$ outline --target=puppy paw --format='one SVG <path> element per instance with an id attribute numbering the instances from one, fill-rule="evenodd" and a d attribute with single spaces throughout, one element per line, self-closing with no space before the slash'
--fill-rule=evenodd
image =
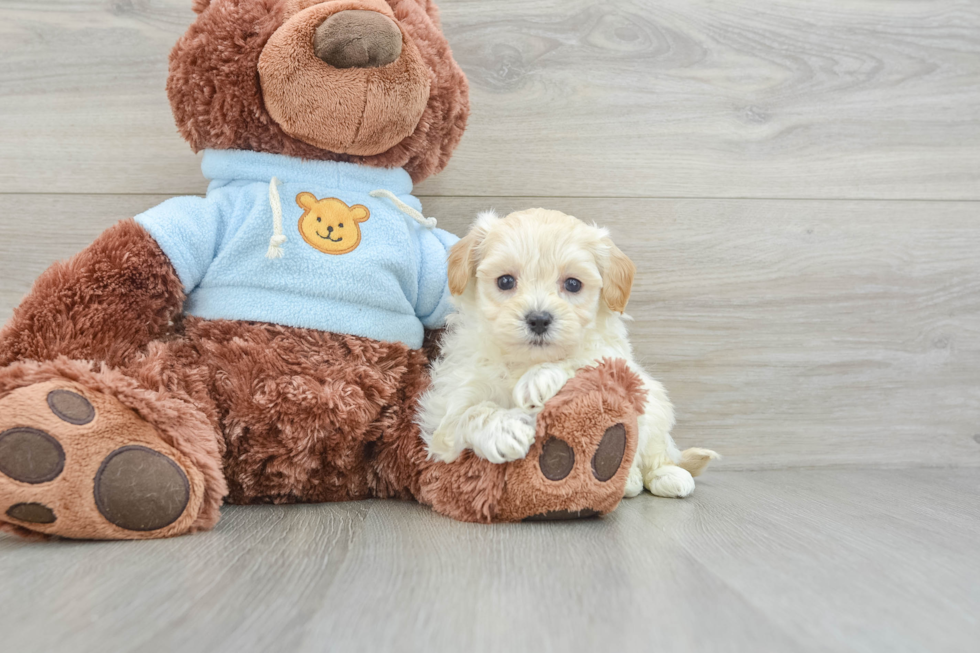
<path id="1" fill-rule="evenodd" d="M 643 490 L 644 484 L 642 472 L 638 464 L 631 467 L 628 475 L 624 492 L 624 497 L 631 498 L 639 495 Z"/>
<path id="2" fill-rule="evenodd" d="M 523 375 L 515 386 L 513 393 L 513 402 L 524 411 L 536 412 L 541 410 L 546 402 L 556 395 L 570 378 L 564 369 L 556 365 L 544 363 L 534 366 Z"/>
<path id="3" fill-rule="evenodd" d="M 671 498 L 681 498 L 689 495 L 695 490 L 695 482 L 689 471 L 673 465 L 664 465 L 647 474 L 645 479 L 647 487 L 651 493 L 657 496 Z"/>
<path id="4" fill-rule="evenodd" d="M 524 458 L 535 440 L 536 433 L 534 416 L 518 410 L 512 410 L 501 412 L 478 432 L 471 435 L 470 446 L 477 455 L 493 463 L 503 463 Z"/>

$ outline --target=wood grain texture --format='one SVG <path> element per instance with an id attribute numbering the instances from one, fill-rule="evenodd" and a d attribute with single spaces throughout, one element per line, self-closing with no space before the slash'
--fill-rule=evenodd
<path id="1" fill-rule="evenodd" d="M 127 651 L 474 651 L 753 651 L 958 652 L 970 650 L 979 637 L 980 571 L 974 551 L 980 532 L 980 470 L 818 470 L 709 473 L 689 500 L 666 500 L 645 495 L 628 501 L 606 519 L 566 523 L 482 526 L 453 522 L 412 503 L 382 502 L 280 507 L 230 507 L 215 532 L 162 541 L 107 543 L 27 543 L 0 535 L 0 620 L 5 650 L 32 653 Z"/>
<path id="2" fill-rule="evenodd" d="M 823 466 L 980 466 L 980 311 L 980 227 L 976 202 L 787 201 L 500 198 L 423 198 L 427 215 L 438 216 L 443 227 L 462 234 L 477 211 L 495 206 L 501 213 L 542 204 L 609 227 L 618 244 L 638 263 L 639 272 L 628 311 L 636 318 L 631 330 L 640 361 L 666 385 L 679 413 L 675 436 L 681 446 L 707 446 L 725 454 L 718 468 L 741 469 Z M 5 321 L 30 284 L 50 263 L 78 251 L 109 225 L 164 200 L 165 196 L 78 196 L 62 196 L 63 211 L 44 220 L 0 220 L 0 319 Z M 36 195 L 0 195 L 0 215 L 21 216 L 37 212 Z"/>
<path id="3" fill-rule="evenodd" d="M 421 187 L 427 195 L 980 199 L 980 4 L 966 0 L 851 0 L 827 4 L 805 0 L 659 1 L 442 0 L 441 5 L 447 36 L 472 85 L 473 117 L 463 144 L 448 170 Z M 167 52 L 192 19 L 189 0 L 0 0 L 0 192 L 202 193 L 195 157 L 177 135 L 164 92 Z"/>

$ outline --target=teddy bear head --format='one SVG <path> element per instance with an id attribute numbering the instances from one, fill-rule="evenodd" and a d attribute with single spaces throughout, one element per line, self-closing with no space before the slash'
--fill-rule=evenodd
<path id="1" fill-rule="evenodd" d="M 361 240 L 360 223 L 367 221 L 371 215 L 369 209 L 362 205 L 349 206 L 337 198 L 318 199 L 310 192 L 302 192 L 296 198 L 296 202 L 304 211 L 299 219 L 298 228 L 304 240 L 310 245 L 324 253 L 337 255 L 349 253 L 358 247 Z"/>
<path id="2" fill-rule="evenodd" d="M 179 130 L 196 152 L 205 148 L 253 150 L 317 160 L 345 161 L 379 167 L 404 167 L 416 182 L 443 169 L 462 136 L 469 110 L 467 83 L 442 33 L 437 8 L 431 0 L 193 0 L 198 17 L 171 52 L 167 91 Z"/>

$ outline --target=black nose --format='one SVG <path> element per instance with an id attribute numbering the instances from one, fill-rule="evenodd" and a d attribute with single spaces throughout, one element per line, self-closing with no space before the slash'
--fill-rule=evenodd
<path id="1" fill-rule="evenodd" d="M 316 56 L 325 62 L 337 68 L 370 68 L 383 66 L 393 62 L 400 56 L 402 48 L 402 36 L 397 24 L 386 16 L 374 11 L 360 10 L 344 10 L 332 15 L 316 29 L 313 45 Z"/>
<path id="2" fill-rule="evenodd" d="M 328 233 L 333 233 L 331 232 L 335 229 L 331 226 L 328 226 Z"/>
<path id="3" fill-rule="evenodd" d="M 538 335 L 544 334 L 549 328 L 553 320 L 553 316 L 549 313 L 545 312 L 540 312 L 536 313 L 531 313 L 526 316 L 526 322 L 531 330 Z"/>

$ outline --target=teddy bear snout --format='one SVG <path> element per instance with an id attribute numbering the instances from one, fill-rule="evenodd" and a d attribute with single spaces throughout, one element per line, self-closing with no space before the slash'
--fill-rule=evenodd
<path id="1" fill-rule="evenodd" d="M 374 11 L 360 10 L 345 10 L 332 15 L 316 28 L 313 45 L 317 57 L 335 68 L 372 68 L 384 66 L 397 60 L 402 50 L 402 34 L 397 24 L 385 15 Z"/>

